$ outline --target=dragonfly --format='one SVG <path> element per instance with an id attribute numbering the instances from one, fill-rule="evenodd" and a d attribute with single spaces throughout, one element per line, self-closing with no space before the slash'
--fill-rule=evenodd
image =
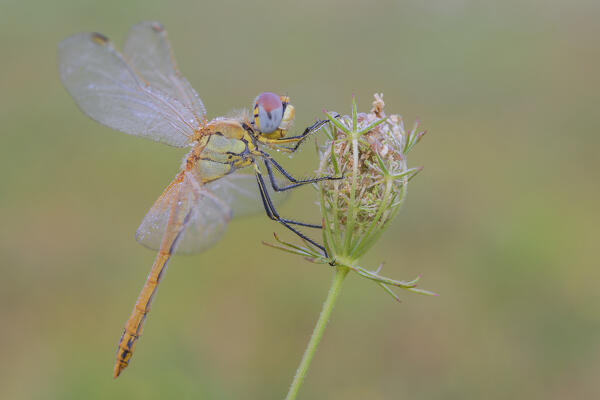
<path id="1" fill-rule="evenodd" d="M 296 136 L 287 136 L 295 116 L 295 110 L 288 96 L 280 96 L 272 92 L 264 92 L 256 97 L 251 112 L 246 111 L 235 117 L 218 117 L 208 121 L 203 101 L 178 69 L 165 29 L 160 23 L 149 21 L 132 26 L 120 54 L 106 36 L 98 33 L 80 33 L 63 40 L 58 47 L 59 71 L 62 82 L 83 113 L 104 125 L 119 131 L 177 147 L 189 149 L 182 162 L 180 171 L 148 211 L 136 232 L 136 241 L 158 252 L 153 265 L 123 331 L 117 347 L 114 378 L 118 377 L 129 364 L 156 292 L 172 255 L 176 253 L 195 253 L 205 250 L 220 240 L 231 217 L 246 213 L 261 203 L 268 216 L 327 254 L 325 248 L 299 231 L 297 227 L 322 228 L 320 224 L 305 223 L 281 217 L 276 209 L 272 194 L 326 179 L 341 179 L 330 176 L 296 180 L 267 151 L 278 150 L 289 153 L 295 152 L 306 138 L 325 124 L 327 120 L 319 120 Z M 274 171 L 282 176 L 275 178 Z"/>

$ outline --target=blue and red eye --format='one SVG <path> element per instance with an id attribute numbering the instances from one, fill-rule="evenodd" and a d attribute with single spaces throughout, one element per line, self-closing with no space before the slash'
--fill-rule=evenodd
<path id="1" fill-rule="evenodd" d="M 282 102 L 281 98 L 277 94 L 270 92 L 263 92 L 255 99 L 254 106 L 254 121 L 257 129 L 263 133 L 271 133 L 278 129 L 282 121 L 284 114 L 286 104 Z"/>

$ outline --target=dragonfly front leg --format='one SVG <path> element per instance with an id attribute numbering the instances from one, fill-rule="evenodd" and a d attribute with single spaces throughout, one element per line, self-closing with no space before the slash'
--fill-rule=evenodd
<path id="1" fill-rule="evenodd" d="M 306 128 L 300 135 L 275 139 L 268 138 L 260 135 L 259 134 L 257 139 L 260 143 L 270 145 L 276 145 L 280 149 L 286 152 L 292 153 L 298 150 L 298 149 L 301 144 L 308 136 L 322 128 L 330 120 L 319 120 L 312 125 Z M 284 146 L 280 146 L 283 144 L 295 144 L 290 147 Z M 340 116 L 337 114 L 336 118 Z"/>

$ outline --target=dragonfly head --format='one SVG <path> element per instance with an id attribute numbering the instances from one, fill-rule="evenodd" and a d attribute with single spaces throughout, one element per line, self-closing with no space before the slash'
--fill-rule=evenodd
<path id="1" fill-rule="evenodd" d="M 261 134 L 269 138 L 280 138 L 284 137 L 293 122 L 295 114 L 295 109 L 289 102 L 289 96 L 280 96 L 271 92 L 263 92 L 255 99 L 253 109 L 254 125 Z"/>

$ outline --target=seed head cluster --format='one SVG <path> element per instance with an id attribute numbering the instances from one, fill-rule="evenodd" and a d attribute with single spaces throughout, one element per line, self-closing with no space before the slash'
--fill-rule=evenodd
<path id="1" fill-rule="evenodd" d="M 405 129 L 401 115 L 393 115 L 385 116 L 383 94 L 375 94 L 370 113 L 357 113 L 355 105 L 351 116 L 346 115 L 330 118 L 331 122 L 328 126 L 329 141 L 320 149 L 320 173 L 324 175 L 338 176 L 343 174 L 344 180 L 326 180 L 321 183 L 321 206 L 325 224 L 325 240 L 333 253 L 347 256 L 358 257 L 368 250 L 397 213 L 404 199 L 408 182 L 421 168 L 407 168 L 406 155 L 412 147 L 426 133 L 418 130 L 418 122 L 409 133 Z"/>

